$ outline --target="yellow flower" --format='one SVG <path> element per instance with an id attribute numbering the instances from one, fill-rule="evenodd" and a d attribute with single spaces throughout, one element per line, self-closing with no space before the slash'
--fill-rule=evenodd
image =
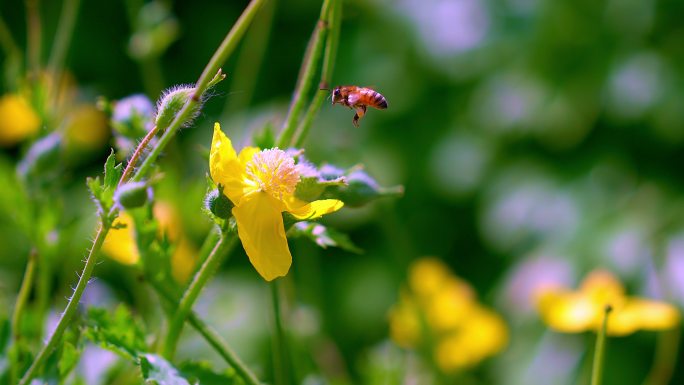
<path id="1" fill-rule="evenodd" d="M 28 103 L 24 97 L 16 94 L 10 94 L 0 97 L 0 146 L 11 146 L 33 135 L 38 131 L 40 124 L 40 118 Z"/>
<path id="2" fill-rule="evenodd" d="M 67 122 L 64 128 L 65 137 L 68 144 L 81 149 L 98 149 L 106 143 L 109 135 L 109 130 L 105 114 L 93 105 L 88 105 L 84 104 L 73 108 L 68 117 Z"/>
<path id="3" fill-rule="evenodd" d="M 553 329 L 563 332 L 574 333 L 591 330 L 597 331 L 602 325 L 606 305 L 610 305 L 613 309 L 608 320 L 607 334 L 620 336 L 630 334 L 640 330 L 663 330 L 675 327 L 680 323 L 680 314 L 674 306 L 662 302 L 626 296 L 622 285 L 610 272 L 598 270 L 589 274 L 582 283 L 579 290 L 574 292 L 563 288 L 553 287 L 544 288 L 538 294 L 538 307 L 542 320 Z"/>
<path id="4" fill-rule="evenodd" d="M 210 154 L 210 173 L 214 182 L 224 187 L 224 193 L 234 205 L 232 213 L 237 223 L 239 237 L 250 261 L 260 275 L 267 281 L 286 275 L 289 270 L 292 260 L 288 246 L 282 216 L 282 212 L 288 212 L 298 219 L 313 219 L 338 210 L 344 205 L 341 201 L 332 199 L 305 202 L 298 199 L 293 195 L 300 178 L 294 159 L 278 148 L 264 150 L 254 147 L 246 147 L 237 155 L 230 140 L 220 129 L 220 125 L 216 122 Z"/>
<path id="5" fill-rule="evenodd" d="M 196 250 L 182 234 L 180 223 L 171 205 L 165 202 L 157 202 L 154 206 L 154 215 L 160 225 L 160 232 L 164 233 L 169 239 L 175 243 L 175 249 L 171 259 L 172 274 L 175 280 L 183 284 L 189 279 L 196 265 Z M 123 229 L 111 229 L 107 235 L 102 247 L 103 252 L 116 261 L 126 265 L 133 265 L 139 263 L 140 255 L 135 238 L 135 231 L 133 220 L 126 212 L 122 212 L 116 222 L 126 225 Z"/>
<path id="6" fill-rule="evenodd" d="M 503 319 L 495 313 L 478 303 L 474 292 L 468 283 L 453 275 L 445 264 L 437 258 L 424 258 L 414 262 L 409 271 L 409 290 L 401 292 L 399 303 L 393 307 L 390 313 L 390 337 L 400 346 L 407 348 L 426 348 L 433 352 L 436 364 L 444 373 L 467 368 L 475 365 L 484 359 L 497 353 L 504 348 L 508 340 L 508 331 Z"/>

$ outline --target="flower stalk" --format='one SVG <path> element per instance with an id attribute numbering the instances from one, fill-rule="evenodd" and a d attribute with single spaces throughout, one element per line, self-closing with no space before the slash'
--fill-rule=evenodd
<path id="1" fill-rule="evenodd" d="M 282 307 L 280 301 L 280 293 L 278 280 L 273 280 L 269 285 L 271 291 L 273 323 L 275 331 L 273 339 L 273 357 L 275 385 L 289 385 L 288 346 L 282 320 Z"/>
<path id="2" fill-rule="evenodd" d="M 297 128 L 297 122 L 306 103 L 309 91 L 313 85 L 313 81 L 324 47 L 324 37 L 329 27 L 327 18 L 332 0 L 325 0 L 322 6 L 320 17 L 312 34 L 303 60 L 292 101 L 290 105 L 289 111 L 280 135 L 275 145 L 280 148 L 287 148 L 293 144 L 292 139 Z"/>
<path id="3" fill-rule="evenodd" d="M 224 233 L 209 255 L 193 278 L 189 286 L 183 294 L 179 304 L 170 322 L 168 331 L 163 346 L 163 350 L 162 354 L 169 360 L 173 359 L 182 327 L 192 310 L 192 307 L 199 296 L 201 291 L 209 280 L 215 274 L 222 262 L 236 244 L 237 238 L 233 235 Z"/>
<path id="4" fill-rule="evenodd" d="M 609 305 L 605 305 L 604 316 L 602 325 L 597 335 L 596 345 L 595 350 L 592 370 L 591 385 L 600 385 L 602 380 L 602 376 L 605 353 L 605 344 L 609 314 L 610 314 L 613 308 Z"/>

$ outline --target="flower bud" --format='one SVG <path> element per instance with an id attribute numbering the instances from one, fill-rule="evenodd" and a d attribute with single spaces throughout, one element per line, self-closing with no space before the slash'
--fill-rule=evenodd
<path id="1" fill-rule="evenodd" d="M 57 166 L 61 164 L 60 159 L 62 152 L 62 145 L 63 141 L 61 135 L 57 133 L 53 133 L 36 141 L 30 148 L 24 157 L 20 162 L 17 167 L 19 175 L 28 180 L 35 176 L 42 176 L 43 178 L 57 172 Z"/>
<path id="2" fill-rule="evenodd" d="M 164 92 L 157 104 L 157 114 L 155 122 L 160 132 L 163 132 L 173 121 L 184 106 L 193 96 L 195 92 L 195 88 L 188 85 L 180 85 L 172 88 Z M 199 115 L 202 105 L 201 99 L 198 103 L 194 104 L 190 113 L 183 126 L 187 126 L 191 124 L 192 120 Z"/>
<path id="3" fill-rule="evenodd" d="M 136 139 L 144 135 L 148 130 L 148 125 L 151 123 L 154 111 L 154 107 L 151 101 L 145 95 L 139 94 L 135 94 L 122 99 L 116 102 L 112 110 L 111 119 L 112 127 L 119 133 L 127 137 Z"/>
<path id="4" fill-rule="evenodd" d="M 128 182 L 118 187 L 113 197 L 114 202 L 125 209 L 131 209 L 143 206 L 148 200 L 148 185 L 144 182 Z"/>
<path id="5" fill-rule="evenodd" d="M 346 179 L 347 185 L 339 187 L 330 193 L 330 197 L 340 199 L 349 207 L 360 207 L 372 201 L 382 197 L 399 196 L 403 195 L 403 186 L 398 186 L 387 188 L 379 186 L 375 180 L 362 170 L 355 170 L 348 175 Z"/>
<path id="6" fill-rule="evenodd" d="M 204 201 L 206 209 L 210 211 L 215 216 L 222 219 L 226 219 L 231 217 L 233 205 L 229 198 L 218 189 L 214 189 L 207 194 Z"/>

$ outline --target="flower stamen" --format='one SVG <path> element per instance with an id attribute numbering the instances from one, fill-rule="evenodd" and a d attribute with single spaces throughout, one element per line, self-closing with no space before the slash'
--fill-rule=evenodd
<path id="1" fill-rule="evenodd" d="M 276 148 L 261 151 L 255 154 L 251 160 L 246 164 L 246 174 L 260 190 L 268 193 L 277 198 L 282 200 L 284 194 L 293 194 L 297 185 L 301 179 L 292 157 L 287 155 L 284 151 Z"/>

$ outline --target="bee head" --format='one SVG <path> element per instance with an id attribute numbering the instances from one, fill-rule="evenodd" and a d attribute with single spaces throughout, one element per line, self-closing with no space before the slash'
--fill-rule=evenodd
<path id="1" fill-rule="evenodd" d="M 338 102 L 341 102 L 342 100 L 341 91 L 339 86 L 335 88 L 334 89 L 332 95 L 332 103 L 333 105 Z"/>

